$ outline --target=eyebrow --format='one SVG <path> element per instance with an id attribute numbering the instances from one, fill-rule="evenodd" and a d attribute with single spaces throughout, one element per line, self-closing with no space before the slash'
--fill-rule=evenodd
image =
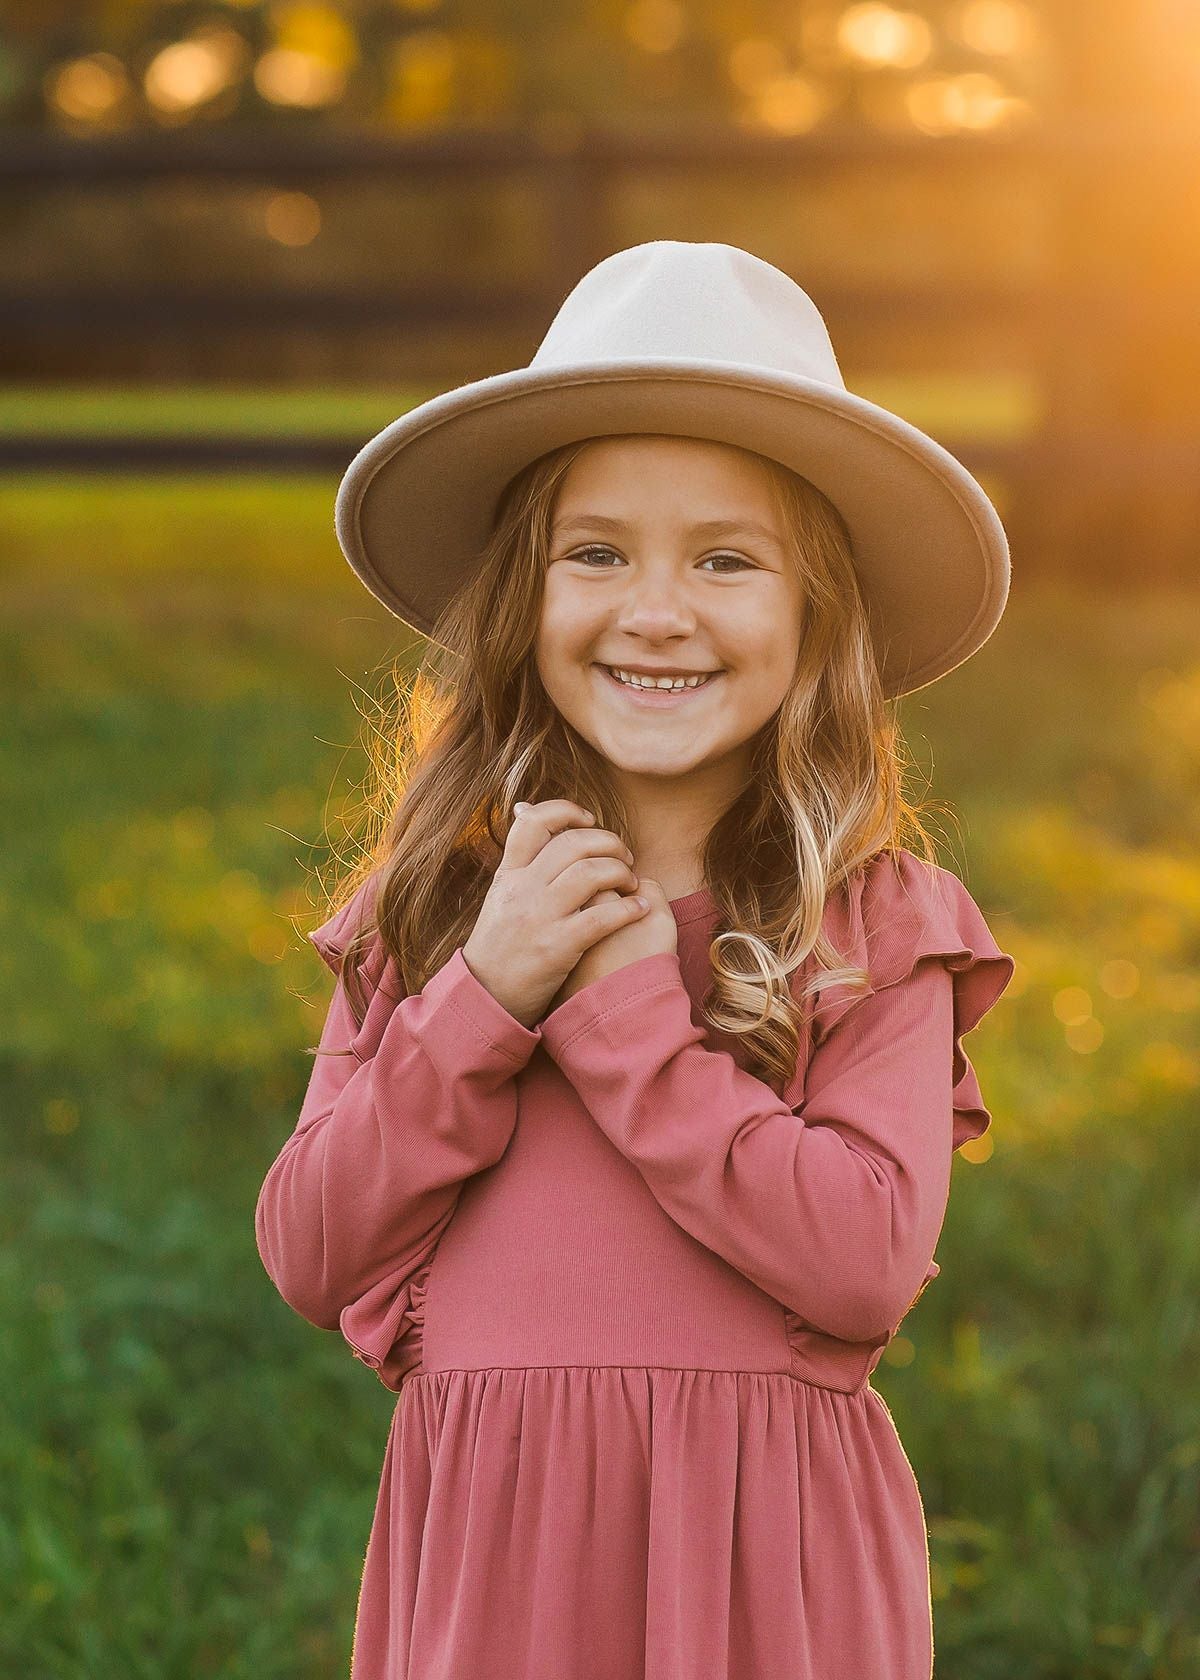
<path id="1" fill-rule="evenodd" d="M 718 518 L 691 524 L 686 533 L 693 536 L 726 536 L 740 534 L 756 536 L 778 547 L 782 546 L 775 532 L 754 520 Z M 629 529 L 628 524 L 621 519 L 599 514 L 580 514 L 555 524 L 554 535 L 559 536 L 574 530 L 600 530 L 616 535 Z"/>

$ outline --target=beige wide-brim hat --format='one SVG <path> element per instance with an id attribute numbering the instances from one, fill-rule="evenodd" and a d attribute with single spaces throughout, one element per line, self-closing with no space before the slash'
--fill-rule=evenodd
<path id="1" fill-rule="evenodd" d="M 387 425 L 358 452 L 345 472 L 336 498 L 335 525 L 341 549 L 366 588 L 402 621 L 429 638 L 437 614 L 477 564 L 507 483 L 528 463 L 567 442 L 623 434 L 667 434 L 731 444 L 780 462 L 819 488 L 845 518 L 886 696 L 893 698 L 923 687 L 962 664 L 987 640 L 1004 611 L 1010 579 L 1009 548 L 998 513 L 978 482 L 950 452 L 906 420 L 846 389 L 823 318 L 812 300 L 787 274 L 744 250 L 728 244 L 657 240 L 615 252 L 586 273 L 565 298 L 529 365 L 458 386 L 425 402 Z"/>

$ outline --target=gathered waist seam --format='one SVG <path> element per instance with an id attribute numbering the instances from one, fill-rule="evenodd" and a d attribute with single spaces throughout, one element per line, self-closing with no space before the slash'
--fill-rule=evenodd
<path id="1" fill-rule="evenodd" d="M 470 1375 L 498 1371 L 582 1370 L 671 1371 L 739 1377 L 778 1377 L 803 1387 L 817 1388 L 825 1392 L 852 1397 L 862 1393 L 868 1385 L 864 1383 L 852 1389 L 845 1389 L 804 1378 L 789 1370 L 758 1370 L 743 1368 L 697 1367 L 661 1364 L 595 1364 L 569 1364 L 557 1362 L 543 1365 L 534 1364 L 498 1365 L 478 1367 L 446 1367 L 435 1369 L 420 1368 L 411 1373 L 404 1386 L 417 1379 L 460 1374 Z"/>

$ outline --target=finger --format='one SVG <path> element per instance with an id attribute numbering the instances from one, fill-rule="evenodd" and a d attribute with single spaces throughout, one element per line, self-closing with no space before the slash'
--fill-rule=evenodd
<path id="1" fill-rule="evenodd" d="M 529 804 L 522 802 L 519 810 L 514 807 L 514 815 L 506 838 L 502 862 L 508 867 L 523 867 L 532 861 L 553 835 L 571 828 L 590 827 L 595 823 L 595 817 L 574 802 L 563 799 Z"/>
<path id="2" fill-rule="evenodd" d="M 614 889 L 610 888 L 599 889 L 580 909 L 590 908 L 600 903 L 615 900 L 623 896 Z"/>
<path id="3" fill-rule="evenodd" d="M 606 893 L 596 897 L 580 908 L 570 920 L 570 928 L 576 939 L 576 947 L 580 955 L 601 938 L 648 913 L 649 906 L 640 902 L 637 896 Z"/>

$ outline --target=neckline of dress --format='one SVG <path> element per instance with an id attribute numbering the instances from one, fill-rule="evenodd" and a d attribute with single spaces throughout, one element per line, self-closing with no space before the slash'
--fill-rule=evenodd
<path id="1" fill-rule="evenodd" d="M 693 922 L 715 911 L 717 907 L 715 899 L 707 888 L 702 888 L 694 892 L 669 901 L 669 905 L 673 912 L 677 925 Z"/>

